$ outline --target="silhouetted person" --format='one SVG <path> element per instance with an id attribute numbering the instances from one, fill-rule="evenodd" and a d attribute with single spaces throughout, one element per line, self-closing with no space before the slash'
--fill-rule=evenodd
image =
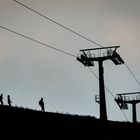
<path id="1" fill-rule="evenodd" d="M 39 102 L 39 104 L 41 107 L 41 111 L 45 112 L 43 111 L 45 111 L 43 98 L 41 98 Z"/>
<path id="2" fill-rule="evenodd" d="M 8 105 L 11 106 L 12 100 L 11 102 L 10 95 L 8 95 L 7 98 Z"/>
<path id="3" fill-rule="evenodd" d="M 0 102 L 2 106 L 3 104 L 3 94 L 1 94 L 0 97 Z"/>

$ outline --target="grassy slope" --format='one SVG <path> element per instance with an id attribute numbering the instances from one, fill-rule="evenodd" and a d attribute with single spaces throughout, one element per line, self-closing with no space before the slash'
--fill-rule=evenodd
<path id="1" fill-rule="evenodd" d="M 16 139 L 33 139 L 37 138 L 40 140 L 47 139 L 45 140 L 60 139 L 84 139 L 88 140 L 93 139 L 115 139 L 123 139 L 127 137 L 134 139 L 138 136 L 139 138 L 140 124 L 135 124 L 123 122 L 115 122 L 111 121 L 103 122 L 100 120 L 93 117 L 87 116 L 83 116 L 73 115 L 54 113 L 48 112 L 44 112 L 36 111 L 28 109 L 12 107 L 4 106 L 0 106 L 0 116 L 1 122 L 0 126 L 1 136 L 5 138 Z"/>

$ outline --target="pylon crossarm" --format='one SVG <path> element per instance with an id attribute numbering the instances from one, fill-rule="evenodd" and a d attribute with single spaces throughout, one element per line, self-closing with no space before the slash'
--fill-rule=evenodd
<path id="1" fill-rule="evenodd" d="M 109 59 L 113 61 L 115 65 L 124 64 L 124 62 L 122 58 L 120 56 L 116 51 L 118 47 L 121 47 L 119 46 L 113 46 L 109 47 L 100 48 L 88 49 L 83 49 L 79 51 L 81 52 L 79 56 L 78 54 L 77 60 L 79 61 L 86 66 L 94 66 L 94 61 L 102 61 L 107 60 Z"/>

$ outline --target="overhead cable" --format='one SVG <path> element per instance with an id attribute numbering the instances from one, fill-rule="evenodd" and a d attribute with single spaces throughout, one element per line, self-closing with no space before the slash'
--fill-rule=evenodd
<path id="1" fill-rule="evenodd" d="M 40 41 L 34 39 L 23 34 L 17 32 L 6 27 L 0 25 L 0 29 L 1 28 L 8 31 L 13 33 L 19 36 L 23 37 L 27 39 L 35 42 L 47 47 L 57 51 L 65 54 L 73 57 L 77 57 L 76 56 L 72 54 L 67 52 L 60 49 L 58 49 L 54 47 Z"/>
<path id="2" fill-rule="evenodd" d="M 135 80 L 138 84 L 140 87 L 140 82 L 139 81 L 135 76 L 127 64 L 125 62 L 125 66 L 126 66 L 128 70 L 131 74 Z"/>
<path id="3" fill-rule="evenodd" d="M 39 12 L 24 4 L 16 0 L 12 0 L 19 4 L 28 9 L 35 13 L 48 20 L 63 28 L 73 33 L 86 40 L 98 46 L 103 47 L 105 47 L 100 44 L 88 38 L 73 30 L 69 28 L 62 24 L 61 24 L 53 19 L 47 16 L 42 14 Z"/>

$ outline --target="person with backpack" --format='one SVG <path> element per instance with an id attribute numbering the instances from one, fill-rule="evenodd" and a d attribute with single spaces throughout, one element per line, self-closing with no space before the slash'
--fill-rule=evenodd
<path id="1" fill-rule="evenodd" d="M 43 98 L 41 98 L 39 102 L 40 108 L 41 106 L 41 111 L 44 112 L 45 112 L 44 103 Z"/>

